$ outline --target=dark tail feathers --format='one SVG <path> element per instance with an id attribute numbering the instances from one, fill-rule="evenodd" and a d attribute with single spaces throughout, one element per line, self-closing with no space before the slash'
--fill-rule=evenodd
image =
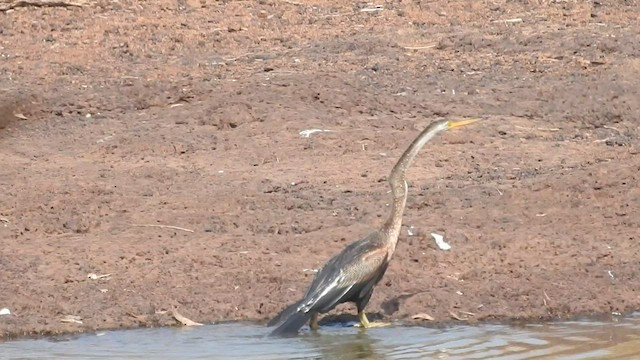
<path id="1" fill-rule="evenodd" d="M 295 312 L 289 314 L 287 318 L 280 322 L 276 328 L 270 333 L 270 336 L 292 336 L 297 334 L 299 330 L 311 317 L 311 313 Z"/>
<path id="2" fill-rule="evenodd" d="M 273 326 L 286 319 L 291 316 L 291 315 L 297 311 L 297 309 L 302 302 L 302 300 L 299 301 L 294 303 L 288 306 L 284 309 L 276 316 L 267 323 L 267 326 Z"/>
<path id="3" fill-rule="evenodd" d="M 278 326 L 271 332 L 270 336 L 287 336 L 296 335 L 301 327 L 310 319 L 312 313 L 297 312 L 298 308 L 304 300 L 303 299 L 288 306 L 275 317 L 268 322 L 267 326 Z"/>

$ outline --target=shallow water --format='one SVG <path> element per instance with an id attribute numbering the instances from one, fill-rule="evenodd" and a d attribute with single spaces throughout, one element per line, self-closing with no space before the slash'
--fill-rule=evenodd
<path id="1" fill-rule="evenodd" d="M 505 360 L 538 359 L 640 359 L 640 315 L 610 322 L 586 321 L 561 322 L 514 327 L 504 325 L 456 326 L 440 329 L 420 327 L 389 327 L 364 330 L 350 327 L 323 326 L 318 333 L 303 332 L 300 337 L 283 339 L 265 337 L 269 330 L 261 325 L 234 323 L 188 328 L 164 328 L 111 331 L 79 336 L 50 339 L 22 340 L 0 343 L 0 359 L 7 359 L 258 359 L 482 359 Z"/>

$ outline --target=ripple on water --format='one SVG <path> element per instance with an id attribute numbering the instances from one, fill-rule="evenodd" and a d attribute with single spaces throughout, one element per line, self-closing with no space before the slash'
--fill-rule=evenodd
<path id="1" fill-rule="evenodd" d="M 174 359 L 179 358 L 202 359 L 373 359 L 471 359 L 516 360 L 539 358 L 588 359 L 640 358 L 640 316 L 636 316 L 616 322 L 578 321 L 512 327 L 503 325 L 459 326 L 442 329 L 419 327 L 398 327 L 376 328 L 365 331 L 356 328 L 339 326 L 325 327 L 317 334 L 307 332 L 296 338 L 281 339 L 265 337 L 269 329 L 253 324 L 235 323 L 189 328 L 162 328 L 104 332 L 99 335 L 88 335 L 50 339 L 23 340 L 0 343 L 0 359 L 32 359 L 36 360 L 55 359 Z"/>

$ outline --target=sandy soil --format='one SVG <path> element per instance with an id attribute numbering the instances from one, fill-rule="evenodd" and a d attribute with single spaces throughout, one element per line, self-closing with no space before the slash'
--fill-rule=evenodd
<path id="1" fill-rule="evenodd" d="M 394 260 L 367 309 L 375 316 L 412 323 L 415 313 L 429 313 L 438 325 L 449 321 L 534 320 L 640 310 L 640 189 L 639 123 L 640 107 L 640 4 L 636 1 L 387 1 L 376 12 L 366 3 L 326 0 L 304 1 L 101 1 L 86 7 L 25 7 L 0 14 L 0 308 L 7 307 L 13 314 L 0 317 L 0 338 L 19 336 L 176 324 L 165 310 L 173 310 L 202 323 L 236 319 L 266 320 L 303 293 L 317 267 L 347 244 L 381 223 L 389 201 L 386 176 L 402 151 L 424 126 L 438 117 L 484 116 L 485 123 L 446 134 L 425 149 L 409 172 L 410 194 L 403 232 Z M 443 233 L 453 249 L 437 250 L 430 232 Z M 301 138 L 299 131 L 313 128 L 333 130 Z M 60 322 L 67 315 L 80 316 L 83 324 Z M 138 225 L 173 225 L 190 231 Z M 345 304 L 333 314 L 354 312 Z M 94 280 L 87 277 L 91 273 L 111 276 Z M 418 234 L 407 235 L 408 225 Z"/>

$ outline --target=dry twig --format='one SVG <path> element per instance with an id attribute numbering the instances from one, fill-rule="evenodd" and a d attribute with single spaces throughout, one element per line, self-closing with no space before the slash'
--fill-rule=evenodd
<path id="1" fill-rule="evenodd" d="M 418 46 L 403 46 L 404 49 L 409 50 L 420 50 L 433 48 L 437 46 L 436 44 L 430 44 L 432 45 Z"/>
<path id="2" fill-rule="evenodd" d="M 153 224 L 135 224 L 131 226 L 140 227 L 151 227 L 166 228 L 171 229 L 184 231 L 193 233 L 195 231 L 193 230 L 181 227 L 169 225 Z"/>
<path id="3" fill-rule="evenodd" d="M 457 315 L 454 311 L 450 310 L 449 313 L 450 316 L 455 319 L 461 321 L 467 321 L 468 319 L 469 318 L 463 317 L 461 317 L 458 313 Z"/>
<path id="4" fill-rule="evenodd" d="M 62 322 L 66 323 L 70 323 L 83 324 L 82 319 L 80 316 L 71 315 L 67 315 L 61 319 L 59 320 Z"/>
<path id="5" fill-rule="evenodd" d="M 195 322 L 185 317 L 177 312 L 178 311 L 173 310 L 172 312 L 172 316 L 183 325 L 186 326 L 202 326 L 203 324 Z"/>
<path id="6" fill-rule="evenodd" d="M 512 18 L 512 19 L 494 20 L 493 23 L 501 23 L 501 22 L 509 24 L 518 23 L 522 23 L 523 21 L 523 19 L 519 18 Z"/>
<path id="7" fill-rule="evenodd" d="M 301 6 L 305 4 L 299 2 L 288 0 L 281 0 L 282 2 L 293 5 L 297 6 Z"/>

